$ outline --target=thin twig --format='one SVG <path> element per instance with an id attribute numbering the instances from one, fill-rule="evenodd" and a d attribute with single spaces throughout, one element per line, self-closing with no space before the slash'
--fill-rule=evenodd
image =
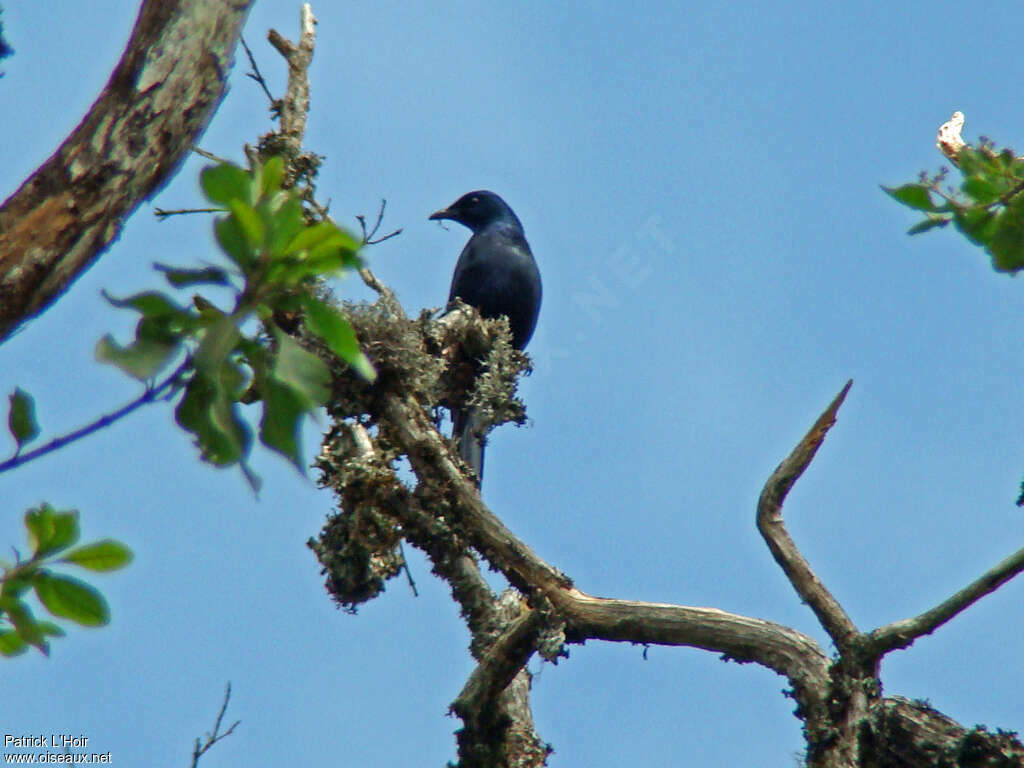
<path id="1" fill-rule="evenodd" d="M 17 454 L 4 462 L 0 462 L 0 473 L 13 469 L 30 461 L 57 450 L 70 443 L 76 441 L 112 424 L 139 408 L 160 398 L 164 392 L 170 390 L 192 364 L 191 358 L 187 358 L 176 370 L 156 386 L 148 387 L 142 395 L 117 410 L 102 416 L 96 420 L 74 431 L 53 439 L 45 445 L 25 453 Z"/>
<path id="2" fill-rule="evenodd" d="M 1001 562 L 970 584 L 931 609 L 913 618 L 897 621 L 876 629 L 868 635 L 868 650 L 880 657 L 890 651 L 909 647 L 917 638 L 931 633 L 958 614 L 1020 573 L 1024 570 L 1024 547 Z"/>
<path id="3" fill-rule="evenodd" d="M 201 213 L 225 213 L 227 209 L 221 208 L 203 208 L 181 209 L 168 210 L 160 208 L 154 208 L 154 215 L 161 221 L 171 216 Z"/>
<path id="4" fill-rule="evenodd" d="M 230 699 L 231 691 L 230 681 L 227 685 L 224 699 L 214 725 L 213 732 L 205 734 L 203 743 L 197 736 L 194 747 L 191 768 L 196 768 L 199 758 L 204 754 L 215 744 L 232 734 L 235 728 L 239 725 L 241 721 L 237 720 L 223 733 L 219 732 Z"/>
<path id="5" fill-rule="evenodd" d="M 402 559 L 402 567 L 406 574 L 408 582 L 414 597 L 419 597 L 419 594 L 416 585 L 414 581 L 404 552 L 404 549 L 401 538 L 399 541 L 399 549 Z"/>
<path id="6" fill-rule="evenodd" d="M 402 233 L 402 227 L 386 235 L 376 239 L 374 237 L 380 228 L 386 207 L 386 199 L 382 199 L 374 225 L 368 233 L 367 229 L 365 216 L 359 214 L 355 217 L 359 223 L 362 231 L 362 241 L 363 245 L 374 245 L 385 241 Z"/>
<path id="7" fill-rule="evenodd" d="M 782 516 L 782 506 L 789 491 L 811 462 L 830 428 L 834 425 L 837 413 L 852 385 L 852 380 L 846 384 L 792 452 L 779 466 L 766 482 L 758 503 L 757 525 L 772 554 L 801 598 L 811 607 L 819 621 L 841 651 L 847 650 L 860 633 L 841 605 L 818 578 L 789 535 Z"/>
<path id="8" fill-rule="evenodd" d="M 203 149 L 195 145 L 191 146 L 192 151 L 204 158 L 220 164 L 228 163 L 229 161 Z"/>
<path id="9" fill-rule="evenodd" d="M 269 101 L 273 110 L 277 107 L 277 102 L 269 90 L 267 83 L 260 71 L 253 54 L 246 42 L 244 36 L 240 36 L 240 41 L 247 56 L 251 67 L 251 71 L 246 73 L 246 76 L 256 81 L 261 87 Z"/>
<path id="10" fill-rule="evenodd" d="M 402 227 L 376 239 L 367 241 L 366 245 L 375 245 L 383 242 L 399 235 L 402 234 L 403 230 Z"/>

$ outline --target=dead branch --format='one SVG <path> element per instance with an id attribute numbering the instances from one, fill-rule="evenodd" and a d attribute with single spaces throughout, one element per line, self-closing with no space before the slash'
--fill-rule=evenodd
<path id="1" fill-rule="evenodd" d="M 117 237 L 124 222 L 143 200 L 155 194 L 176 172 L 221 102 L 238 37 L 252 0 L 182 0 L 176 3 L 145 0 L 126 50 L 105 88 L 84 119 L 60 147 L 0 208 L 0 341 L 7 337 L 20 323 L 46 309 Z"/>
<path id="2" fill-rule="evenodd" d="M 853 383 L 849 380 L 840 392 L 793 451 L 779 466 L 766 482 L 758 503 L 757 525 L 774 557 L 799 595 L 812 609 L 820 622 L 840 650 L 846 650 L 860 633 L 843 608 L 816 575 L 789 535 L 782 516 L 782 506 L 793 485 L 809 465 L 835 420 L 837 412 Z"/>
<path id="3" fill-rule="evenodd" d="M 268 40 L 286 60 L 288 65 L 288 79 L 285 96 L 280 103 L 280 134 L 293 157 L 300 155 L 309 106 L 309 93 L 308 70 L 314 52 L 316 20 L 308 3 L 304 3 L 301 8 L 299 41 L 297 46 L 273 29 L 268 33 Z"/>
<path id="4" fill-rule="evenodd" d="M 423 410 L 406 401 L 392 397 L 384 410 L 387 421 L 421 481 L 446 487 L 460 516 L 459 524 L 472 545 L 525 595 L 543 594 L 566 625 L 566 636 L 577 642 L 592 639 L 697 647 L 719 652 L 739 661 L 756 661 L 788 677 L 809 706 L 821 703 L 818 696 L 810 692 L 827 680 L 827 658 L 813 640 L 784 626 L 712 609 L 595 598 L 574 588 L 570 580 L 526 546 L 482 503 L 476 486 L 459 467 L 449 448 Z"/>
<path id="5" fill-rule="evenodd" d="M 232 734 L 241 721 L 237 720 L 229 726 L 225 732 L 219 732 L 231 697 L 231 686 L 230 681 L 226 687 L 225 695 L 211 732 L 206 734 L 201 741 L 197 736 L 194 744 L 191 768 L 196 768 L 200 758 L 216 744 Z"/>
<path id="6" fill-rule="evenodd" d="M 876 629 L 868 635 L 868 651 L 880 656 L 891 651 L 909 647 L 917 638 L 931 633 L 986 595 L 990 594 L 1024 570 L 1024 547 L 1002 561 L 970 584 L 929 610 L 915 617 L 898 621 Z"/>

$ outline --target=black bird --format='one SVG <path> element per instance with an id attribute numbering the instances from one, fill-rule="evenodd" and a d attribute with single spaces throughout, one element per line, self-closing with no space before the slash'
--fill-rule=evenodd
<path id="1" fill-rule="evenodd" d="M 455 268 L 450 289 L 449 303 L 457 298 L 478 309 L 484 318 L 508 316 L 514 348 L 524 350 L 535 329 L 542 297 L 542 288 L 540 274 L 518 217 L 503 199 L 493 192 L 480 190 L 465 194 L 448 207 L 430 215 L 429 220 L 448 219 L 462 224 L 474 232 L 461 253 Z M 483 467 L 483 438 L 476 414 L 470 409 L 453 412 L 453 437 L 458 437 L 460 457 L 476 472 L 478 483 L 482 481 Z"/>

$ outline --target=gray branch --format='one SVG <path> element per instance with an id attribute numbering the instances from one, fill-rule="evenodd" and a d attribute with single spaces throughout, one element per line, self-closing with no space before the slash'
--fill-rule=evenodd
<path id="1" fill-rule="evenodd" d="M 839 603 L 816 575 L 789 535 L 782 514 L 782 507 L 786 497 L 794 484 L 810 464 L 829 430 L 834 424 L 837 413 L 852 385 L 849 380 L 840 392 L 788 457 L 783 461 L 766 482 L 758 503 L 757 514 L 757 525 L 771 552 L 798 594 L 813 610 L 819 621 L 840 650 L 846 650 L 860 634 L 853 622 Z"/>
<path id="2" fill-rule="evenodd" d="M 986 595 L 990 594 L 1024 570 L 1024 547 L 1002 561 L 973 582 L 931 609 L 915 617 L 894 622 L 874 630 L 868 636 L 868 647 L 870 652 L 879 656 L 894 650 L 907 648 L 919 637 L 931 633 Z"/>

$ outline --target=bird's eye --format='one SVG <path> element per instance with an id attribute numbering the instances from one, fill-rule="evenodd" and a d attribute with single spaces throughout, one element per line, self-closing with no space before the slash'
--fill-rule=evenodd
<path id="1" fill-rule="evenodd" d="M 469 201 L 471 204 L 475 204 L 479 203 L 479 198 L 476 196 L 472 196 Z"/>

